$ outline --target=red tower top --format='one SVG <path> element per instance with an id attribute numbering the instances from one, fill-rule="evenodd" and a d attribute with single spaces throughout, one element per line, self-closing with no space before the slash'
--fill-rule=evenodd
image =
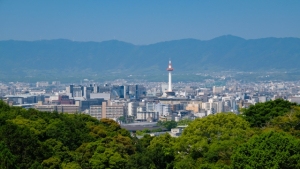
<path id="1" fill-rule="evenodd" d="M 168 66 L 167 71 L 173 71 L 174 70 L 171 66 L 171 60 L 169 60 L 169 68 Z"/>

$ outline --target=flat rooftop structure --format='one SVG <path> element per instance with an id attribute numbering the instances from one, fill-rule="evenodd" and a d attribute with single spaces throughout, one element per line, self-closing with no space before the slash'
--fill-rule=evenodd
<path id="1" fill-rule="evenodd" d="M 178 98 L 174 97 L 176 98 L 158 98 L 153 100 L 166 101 L 191 101 L 191 99 L 183 98 Z"/>
<path id="2" fill-rule="evenodd" d="M 157 122 L 138 122 L 140 123 L 135 123 L 121 124 L 121 126 L 156 126 Z"/>

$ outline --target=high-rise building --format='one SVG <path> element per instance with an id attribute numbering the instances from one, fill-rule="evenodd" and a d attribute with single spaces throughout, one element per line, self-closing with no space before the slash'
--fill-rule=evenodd
<path id="1" fill-rule="evenodd" d="M 224 102 L 222 101 L 220 101 L 216 104 L 218 104 L 217 111 L 215 112 L 219 113 L 224 112 Z"/>
<path id="2" fill-rule="evenodd" d="M 128 104 L 128 116 L 136 116 L 137 111 L 137 107 L 139 107 L 139 103 L 137 102 L 131 102 L 129 103 Z"/>
<path id="3" fill-rule="evenodd" d="M 83 97 L 87 98 L 85 99 L 90 99 L 90 94 L 93 93 L 94 88 L 91 84 L 89 87 L 84 87 L 83 90 Z"/>
<path id="4" fill-rule="evenodd" d="M 82 97 L 83 95 L 83 87 L 81 86 L 74 86 L 73 88 L 73 92 L 72 96 L 75 97 Z"/>

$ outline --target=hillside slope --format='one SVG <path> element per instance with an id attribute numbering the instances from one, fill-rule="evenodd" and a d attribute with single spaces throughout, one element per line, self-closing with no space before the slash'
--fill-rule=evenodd
<path id="1" fill-rule="evenodd" d="M 164 71 L 167 65 L 168 59 L 171 58 L 173 66 L 177 73 L 184 72 L 191 72 L 207 70 L 211 71 L 228 70 L 254 71 L 271 70 L 298 70 L 300 58 L 300 39 L 296 38 L 270 38 L 247 40 L 237 37 L 229 35 L 206 41 L 191 39 L 176 40 L 147 45 L 135 45 L 128 43 L 114 40 L 101 42 L 75 42 L 68 40 L 61 39 L 57 40 L 27 41 L 0 41 L 0 71 L 9 74 L 15 74 L 27 76 L 50 73 L 54 74 L 100 73 L 104 74 L 119 73 L 148 74 L 151 73 L 160 73 Z"/>

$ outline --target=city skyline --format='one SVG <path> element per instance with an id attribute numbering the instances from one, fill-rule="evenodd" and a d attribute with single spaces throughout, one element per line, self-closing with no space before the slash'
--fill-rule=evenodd
<path id="1" fill-rule="evenodd" d="M 96 169 L 109 168 L 113 169 L 182 168 L 300 168 L 300 21 L 300 1 L 264 0 L 243 1 L 239 0 L 189 1 L 169 0 L 159 1 L 123 0 L 105 1 L 53 0 L 49 1 L 27 0 L 0 0 L 0 168 L 19 169 L 59 168 L 64 169 Z"/>

